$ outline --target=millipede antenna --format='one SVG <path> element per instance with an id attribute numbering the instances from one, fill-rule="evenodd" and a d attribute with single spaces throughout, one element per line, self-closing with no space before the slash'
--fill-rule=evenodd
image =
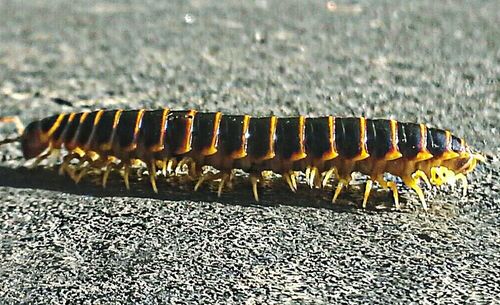
<path id="1" fill-rule="evenodd" d="M 21 138 L 21 136 L 17 136 L 19 137 L 12 138 L 8 138 L 1 141 L 0 142 L 0 146 L 6 144 L 10 143 L 19 142 Z"/>

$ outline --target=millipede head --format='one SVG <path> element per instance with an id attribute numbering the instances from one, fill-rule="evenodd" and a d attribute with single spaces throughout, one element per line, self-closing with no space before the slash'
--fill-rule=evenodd
<path id="1" fill-rule="evenodd" d="M 455 173 L 459 173 L 466 174 L 472 172 L 476 167 L 478 162 L 484 162 L 487 160 L 481 154 L 472 152 L 469 147 L 466 147 L 466 150 L 460 153 L 458 157 L 443 161 L 443 165 Z"/>
<path id="2" fill-rule="evenodd" d="M 49 144 L 49 139 L 43 136 L 40 126 L 38 122 L 33 122 L 28 125 L 21 136 L 20 140 L 24 158 L 27 159 L 31 159 L 39 155 L 48 148 Z"/>

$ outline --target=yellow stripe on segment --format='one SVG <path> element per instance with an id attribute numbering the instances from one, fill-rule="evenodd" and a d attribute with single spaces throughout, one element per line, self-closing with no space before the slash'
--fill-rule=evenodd
<path id="1" fill-rule="evenodd" d="M 270 148 L 267 154 L 262 157 L 257 159 L 256 161 L 262 161 L 271 159 L 275 157 L 275 150 L 274 148 L 276 128 L 277 120 L 276 116 L 271 116 L 270 119 L 269 140 L 269 148 Z"/>
<path id="2" fill-rule="evenodd" d="M 123 111 L 122 109 L 119 109 L 115 114 L 113 122 L 113 127 L 111 128 L 115 129 L 117 126 L 119 122 L 120 117 Z"/>
<path id="3" fill-rule="evenodd" d="M 62 133 L 61 134 L 59 141 L 60 143 L 64 143 L 63 142 L 66 136 L 67 131 L 69 128 L 77 113 L 73 112 L 69 114 L 68 120 L 64 129 Z"/>
<path id="4" fill-rule="evenodd" d="M 190 151 L 192 147 L 191 145 L 192 143 L 192 133 L 194 117 L 195 116 L 197 111 L 195 110 L 188 110 L 187 114 L 185 115 L 186 119 L 186 136 L 183 140 L 183 142 L 179 149 L 173 153 L 178 154 L 184 154 Z"/>
<path id="5" fill-rule="evenodd" d="M 87 141 L 84 146 L 86 150 L 87 149 L 88 150 L 94 137 L 96 132 L 97 126 L 104 112 L 104 110 L 99 110 L 96 114 L 95 118 L 94 119 L 92 130 L 90 135 Z"/>
<path id="6" fill-rule="evenodd" d="M 451 149 L 451 141 L 452 137 L 451 132 L 446 130 L 445 133 L 446 144 L 445 145 L 445 150 L 443 154 L 439 157 L 439 160 L 443 160 L 442 161 L 451 159 L 455 158 L 459 156 L 459 154 L 455 152 Z"/>
<path id="7" fill-rule="evenodd" d="M 217 147 L 218 143 L 218 136 L 220 124 L 222 116 L 222 112 L 217 112 L 215 115 L 214 127 L 212 141 L 211 145 L 207 148 L 204 148 L 201 153 L 204 156 L 206 156 L 214 154 L 218 151 Z"/>
<path id="8" fill-rule="evenodd" d="M 391 139 L 391 148 L 389 152 L 384 156 L 384 160 L 391 161 L 402 157 L 402 153 L 399 151 L 398 144 L 397 121 L 391 119 L 390 121 Z"/>
<path id="9" fill-rule="evenodd" d="M 112 143 L 113 143 L 116 132 L 116 129 L 118 125 L 120 118 L 121 115 L 123 111 L 124 110 L 120 109 L 116 111 L 113 121 L 113 124 L 112 128 L 113 130 L 108 143 L 102 144 L 100 147 L 101 150 L 106 151 L 110 150 L 112 147 Z"/>
<path id="10" fill-rule="evenodd" d="M 145 111 L 145 109 L 140 109 L 142 110 L 139 110 L 136 120 L 135 126 L 134 129 L 134 141 L 138 134 L 142 123 L 142 119 Z"/>
<path id="11" fill-rule="evenodd" d="M 367 152 L 366 143 L 366 118 L 362 117 L 360 117 L 360 141 L 359 145 L 361 150 L 359 154 L 352 159 L 352 161 L 359 161 L 367 158 L 371 155 Z"/>
<path id="12" fill-rule="evenodd" d="M 75 116 L 77 115 L 75 114 L 77 113 L 73 112 L 69 114 L 68 120 L 68 124 L 72 122 L 73 121 Z"/>
<path id="13" fill-rule="evenodd" d="M 124 148 L 125 151 L 131 151 L 137 148 L 137 136 L 140 130 L 140 129 L 142 122 L 142 118 L 144 114 L 145 110 L 146 109 L 142 109 L 140 110 L 139 110 L 137 115 L 135 124 L 134 129 L 133 139 L 132 142 L 129 146 Z"/>
<path id="14" fill-rule="evenodd" d="M 237 159 L 242 158 L 247 156 L 247 147 L 248 131 L 249 127 L 250 117 L 249 115 L 245 115 L 243 120 L 242 137 L 242 144 L 240 150 L 237 151 L 232 153 L 230 157 L 233 159 Z"/>
<path id="15" fill-rule="evenodd" d="M 421 148 L 415 158 L 416 161 L 422 161 L 427 160 L 433 158 L 433 156 L 427 149 L 427 129 L 425 125 L 426 124 L 420 124 L 421 140 Z"/>
<path id="16" fill-rule="evenodd" d="M 304 134 L 305 136 L 305 117 L 300 115 L 299 120 L 299 135 L 300 151 L 296 153 L 293 153 L 290 158 L 289 161 L 298 161 L 308 156 L 305 152 L 305 147 L 304 143 L 305 139 Z"/>
<path id="17" fill-rule="evenodd" d="M 269 145 L 270 149 L 268 154 L 265 156 L 265 160 L 269 159 L 274 158 L 276 154 L 275 151 L 275 140 L 277 121 L 277 117 L 275 116 L 273 116 L 271 117 L 270 128 Z"/>
<path id="18" fill-rule="evenodd" d="M 151 147 L 151 152 L 156 152 L 160 151 L 164 149 L 164 140 L 166 129 L 167 116 L 170 111 L 168 108 L 164 108 L 163 110 L 162 117 L 161 126 L 159 126 L 160 130 L 160 141 L 158 144 Z"/>
<path id="19" fill-rule="evenodd" d="M 48 131 L 46 134 L 49 138 L 56 130 L 60 125 L 65 115 L 66 114 L 62 113 L 58 115 L 58 117 L 52 126 Z"/>
<path id="20" fill-rule="evenodd" d="M 83 112 L 80 118 L 78 127 L 73 137 L 69 142 L 69 145 L 72 146 L 76 146 L 78 138 L 82 128 L 82 124 L 85 120 L 89 114 L 89 112 Z"/>
<path id="21" fill-rule="evenodd" d="M 335 158 L 339 155 L 337 151 L 336 152 L 335 141 L 335 120 L 333 116 L 329 116 L 328 118 L 329 134 L 329 142 L 330 146 L 328 151 L 324 153 L 321 157 L 321 161 L 325 161 L 330 160 Z"/>
<path id="22" fill-rule="evenodd" d="M 83 122 L 84 122 L 86 118 L 89 114 L 89 112 L 83 112 L 85 113 L 81 113 L 83 114 L 81 115 L 79 123 L 80 123 L 79 128 Z"/>
<path id="23" fill-rule="evenodd" d="M 99 110 L 97 113 L 95 118 L 94 121 L 93 125 L 96 126 L 98 125 L 98 123 L 100 120 L 104 112 L 104 110 Z"/>

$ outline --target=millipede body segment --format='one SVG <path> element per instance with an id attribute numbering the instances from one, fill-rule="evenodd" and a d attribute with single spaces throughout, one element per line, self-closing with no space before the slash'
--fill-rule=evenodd
<path id="1" fill-rule="evenodd" d="M 349 184 L 352 172 L 359 172 L 368 176 L 363 203 L 365 207 L 374 181 L 384 188 L 392 189 L 396 206 L 400 205 L 396 183 L 384 180 L 384 172 L 400 177 L 405 184 L 417 193 L 425 209 L 426 207 L 423 192 L 418 183 L 421 178 L 429 186 L 462 180 L 466 191 L 467 183 L 465 175 L 475 168 L 477 161 L 483 161 L 483 156 L 471 152 L 464 140 L 452 135 L 449 131 L 427 127 L 423 124 L 401 123 L 394 120 L 379 119 L 375 120 L 358 117 L 339 118 L 331 116 L 308 118 L 303 116 L 283 118 L 273 117 L 253 117 L 246 115 L 226 115 L 219 112 L 173 111 L 168 109 L 146 110 L 124 110 L 118 109 L 76 113 L 62 113 L 30 123 L 19 138 L 7 142 L 20 141 L 24 157 L 28 159 L 37 158 L 36 163 L 64 147 L 68 153 L 64 157 L 60 169 L 60 173 L 67 173 L 77 182 L 90 170 L 102 170 L 104 187 L 111 169 L 121 170 L 128 189 L 130 167 L 140 161 L 146 164 L 153 189 L 157 191 L 155 176 L 160 170 L 165 174 L 178 167 L 188 166 L 190 175 L 198 180 L 195 190 L 206 180 L 220 180 L 219 193 L 231 180 L 234 168 L 249 172 L 254 195 L 258 201 L 257 183 L 263 179 L 262 172 L 269 171 L 282 175 L 293 192 L 297 190 L 296 176 L 298 171 L 305 172 L 307 183 L 312 187 L 324 187 L 334 175 L 338 181 L 333 198 L 334 202 L 343 188 Z M 218 170 L 217 174 L 204 172 L 204 166 L 210 166 Z M 80 165 L 73 164 L 76 158 Z"/>

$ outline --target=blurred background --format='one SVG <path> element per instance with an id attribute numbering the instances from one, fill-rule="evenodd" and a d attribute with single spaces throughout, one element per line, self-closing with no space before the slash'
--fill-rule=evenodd
<path id="1" fill-rule="evenodd" d="M 49 109 L 43 104 L 48 98 L 59 97 L 72 101 L 75 107 L 153 107 L 166 105 L 175 108 L 192 108 L 264 115 L 272 112 L 279 115 L 311 114 L 364 115 L 371 117 L 392 117 L 401 120 L 428 122 L 439 127 L 455 129 L 462 135 L 472 134 L 471 141 L 481 149 L 493 147 L 495 143 L 484 143 L 497 128 L 499 118 L 498 87 L 500 47 L 499 1 L 329 1 L 210 1 L 206 0 L 178 1 L 36 1 L 2 1 L 0 13 L 0 74 L 2 103 L 9 105 L 13 102 L 30 106 L 30 112 L 24 115 L 34 118 L 58 109 Z"/>

